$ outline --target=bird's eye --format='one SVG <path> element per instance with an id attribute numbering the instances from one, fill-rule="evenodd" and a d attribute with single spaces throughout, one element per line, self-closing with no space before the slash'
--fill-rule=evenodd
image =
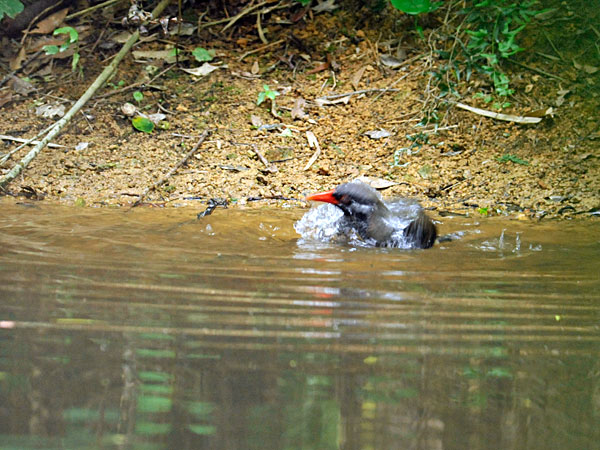
<path id="1" fill-rule="evenodd" d="M 340 203 L 343 204 L 348 204 L 350 203 L 350 199 L 349 195 L 343 195 L 339 200 Z"/>

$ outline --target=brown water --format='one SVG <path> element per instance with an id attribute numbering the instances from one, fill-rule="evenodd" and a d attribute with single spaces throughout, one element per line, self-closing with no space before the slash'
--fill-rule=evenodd
<path id="1" fill-rule="evenodd" d="M 279 449 L 600 449 L 600 227 L 598 222 L 534 224 L 495 219 L 442 218 L 441 234 L 458 233 L 461 237 L 426 251 L 360 248 L 300 241 L 292 226 L 304 211 L 217 211 L 197 222 L 194 211 L 137 209 L 131 212 L 55 207 L 40 203 L 30 208 L 0 201 L 0 448 Z"/>

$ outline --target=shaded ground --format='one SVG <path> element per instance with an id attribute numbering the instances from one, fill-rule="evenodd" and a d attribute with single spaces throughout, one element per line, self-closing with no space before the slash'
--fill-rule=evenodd
<path id="1" fill-rule="evenodd" d="M 495 121 L 435 100 L 437 91 L 431 88 L 431 74 L 441 62 L 435 52 L 444 41 L 439 22 L 432 19 L 423 41 L 414 32 L 414 20 L 398 14 L 381 23 L 382 15 L 343 11 L 305 16 L 291 25 L 290 19 L 296 8 L 265 16 L 262 25 L 271 46 L 262 50 L 253 15 L 220 34 L 223 24 L 205 28 L 197 35 L 179 38 L 179 45 L 188 51 L 200 45 L 217 52 L 213 64 L 221 67 L 205 77 L 194 77 L 175 67 L 153 82 L 144 68 L 150 64 L 166 68 L 164 61 L 128 56 L 110 82 L 125 87 L 143 79 L 149 84 L 136 88 L 145 95 L 138 108 L 148 113 L 165 112 L 168 127 L 149 134 L 136 131 L 121 110 L 125 102 L 135 103 L 131 90 L 119 91 L 110 86 L 102 89 L 55 142 L 66 148 L 44 150 L 8 189 L 13 194 L 34 191 L 49 200 L 82 205 L 127 205 L 133 203 L 144 190 L 166 174 L 193 147 L 204 129 L 211 133 L 198 152 L 161 187 L 147 196 L 146 203 L 171 206 L 192 205 L 204 210 L 210 198 L 221 198 L 242 206 L 260 198 L 289 203 L 301 202 L 306 193 L 326 189 L 362 175 L 397 183 L 383 191 L 384 196 L 412 196 L 433 210 L 482 214 L 513 214 L 519 217 L 561 217 L 597 211 L 600 206 L 598 84 L 598 55 L 585 69 L 566 56 L 545 58 L 531 50 L 518 56 L 519 64 L 509 68 L 517 92 L 507 113 L 519 115 L 553 105 L 554 113 L 533 126 Z M 119 47 L 110 38 L 122 30 L 117 9 L 106 34 L 92 28 L 82 40 L 81 74 L 71 72 L 69 59 L 57 60 L 42 80 L 40 65 L 29 74 L 37 90 L 26 95 L 15 95 L 3 106 L 1 134 L 30 138 L 54 121 L 36 116 L 36 106 L 58 102 L 70 106 L 85 90 Z M 489 89 L 485 81 L 476 77 L 456 87 L 463 95 L 461 102 L 487 109 L 491 107 L 473 98 L 475 93 Z M 352 96 L 347 103 L 319 106 L 315 99 L 334 94 L 392 87 L 397 90 Z M 527 37 L 527 46 L 549 56 L 561 42 L 560 36 L 545 40 L 542 32 Z M 176 38 L 164 38 L 157 27 L 135 50 L 165 50 Z M 265 83 L 281 94 L 275 98 L 278 117 L 272 114 L 268 100 L 258 107 L 257 98 Z M 308 170 L 303 170 L 316 149 L 309 147 L 306 132 L 313 132 L 323 152 Z M 381 63 L 382 54 L 402 55 L 403 65 L 393 69 Z M 292 118 L 292 109 L 300 97 L 306 101 L 304 118 Z M 440 122 L 419 126 L 425 114 L 435 111 Z M 384 129 L 392 135 L 375 140 L 364 133 Z M 570 31 L 564 22 L 554 21 L 546 29 Z M 2 174 L 26 153 L 24 149 L 3 167 Z M 271 169 L 262 164 L 255 150 L 270 161 Z M 0 153 L 7 153 L 15 144 L 3 144 Z M 185 60 L 181 67 L 193 67 L 201 64 Z M 5 37 L 5 56 L 10 57 L 8 41 Z M 81 142 L 90 143 L 85 149 L 76 149 Z M 568 17 L 564 10 L 555 17 Z"/>

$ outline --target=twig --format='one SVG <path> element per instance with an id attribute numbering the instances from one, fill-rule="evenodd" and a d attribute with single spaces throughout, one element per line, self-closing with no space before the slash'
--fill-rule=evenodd
<path id="1" fill-rule="evenodd" d="M 310 131 L 306 131 L 306 135 L 310 148 L 316 148 L 316 150 L 306 165 L 303 170 L 305 171 L 309 169 L 319 157 L 321 153 L 321 149 L 317 139 L 315 135 Z"/>
<path id="2" fill-rule="evenodd" d="M 130 208 L 133 208 L 141 204 L 149 192 L 156 189 L 169 180 L 174 173 L 183 165 L 188 161 L 191 156 L 195 153 L 202 144 L 210 132 L 207 130 L 202 133 L 199 139 L 194 147 L 180 160 L 178 164 L 169 171 L 163 178 L 146 189 L 133 204 Z"/>
<path id="3" fill-rule="evenodd" d="M 276 172 L 279 170 L 271 164 L 262 154 L 258 149 L 258 147 L 254 144 L 251 145 L 251 146 L 254 152 L 269 172 Z"/>
<path id="4" fill-rule="evenodd" d="M 103 7 L 118 3 L 125 0 L 109 0 L 104 2 L 71 14 L 65 17 L 65 20 L 70 20 L 74 18 L 78 17 L 87 13 L 95 11 L 97 9 L 103 8 Z"/>
<path id="5" fill-rule="evenodd" d="M 251 12 L 269 3 L 269 1 L 265 1 L 260 3 L 253 6 L 251 6 L 243 10 L 231 19 L 227 25 L 221 30 L 221 33 L 223 33 L 229 28 L 232 26 L 240 19 Z"/>
<path id="6" fill-rule="evenodd" d="M 96 99 L 105 98 L 117 94 L 124 92 L 128 90 L 136 88 L 142 85 L 149 85 L 151 84 L 165 73 L 174 68 L 177 64 L 172 64 L 160 72 L 149 81 L 145 82 L 140 82 L 134 83 L 128 86 L 111 91 L 94 97 Z"/>
<path id="7" fill-rule="evenodd" d="M 246 52 L 241 56 L 238 59 L 238 61 L 241 61 L 251 54 L 259 52 L 270 47 L 275 46 L 284 42 L 285 42 L 285 39 L 281 39 L 266 45 L 264 45 L 253 50 Z"/>
<path id="8" fill-rule="evenodd" d="M 5 140 L 23 143 L 28 144 L 39 144 L 40 141 L 20 138 L 7 135 L 0 135 L 0 140 Z M 52 143 L 48 143 L 48 147 L 55 148 L 66 148 L 65 146 L 57 144 Z"/>
<path id="9" fill-rule="evenodd" d="M 385 89 L 390 89 L 398 83 L 406 78 L 410 75 L 410 72 L 405 74 L 396 80 Z M 372 99 L 370 103 L 372 103 L 379 99 L 387 90 L 385 90 L 381 92 Z"/>
<path id="10" fill-rule="evenodd" d="M 0 165 L 2 165 L 15 153 L 35 140 L 48 132 L 53 126 L 54 125 L 50 125 L 50 126 L 41 131 L 35 136 L 31 138 L 22 144 L 18 146 L 14 149 L 8 152 L 0 161 Z"/>
<path id="11" fill-rule="evenodd" d="M 18 163 L 4 176 L 0 180 L 0 188 L 4 188 L 8 183 L 18 176 L 51 140 L 60 133 L 73 117 L 105 82 L 116 69 L 117 66 L 129 51 L 136 41 L 139 39 L 140 33 L 138 28 L 132 35 L 123 46 L 111 63 L 101 73 L 80 98 L 62 118 L 54 124 L 54 125 L 44 138 Z M 165 8 L 169 4 L 169 0 L 161 0 L 160 2 L 152 12 L 152 17 L 158 17 Z"/>
<path id="12" fill-rule="evenodd" d="M 261 24 L 261 12 L 258 12 L 257 17 L 257 21 L 256 23 L 257 27 L 257 31 L 260 39 L 263 43 L 264 44 L 268 44 L 268 41 L 265 36 Z"/>
<path id="13" fill-rule="evenodd" d="M 517 65 L 527 69 L 545 76 L 551 78 L 559 80 L 565 82 L 565 83 L 569 83 L 569 81 L 564 78 L 544 71 L 540 69 L 526 65 L 511 59 L 508 59 L 510 62 Z"/>
<path id="14" fill-rule="evenodd" d="M 366 93 L 375 92 L 383 92 L 381 93 L 390 92 L 396 92 L 400 91 L 399 89 L 379 88 L 374 88 L 368 89 L 359 90 L 341 94 L 336 94 L 320 97 L 315 100 L 329 100 L 341 98 L 345 97 L 349 97 Z"/>
<path id="15" fill-rule="evenodd" d="M 455 103 L 457 107 L 474 113 L 483 116 L 500 120 L 519 123 L 530 124 L 537 123 L 543 120 L 539 117 L 520 116 L 498 113 L 491 111 L 473 107 L 464 104 L 459 102 L 460 103 Z"/>

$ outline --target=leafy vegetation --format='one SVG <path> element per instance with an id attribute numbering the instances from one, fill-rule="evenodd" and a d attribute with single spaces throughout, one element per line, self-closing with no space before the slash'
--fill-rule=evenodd
<path id="1" fill-rule="evenodd" d="M 263 84 L 263 91 L 259 92 L 257 100 L 257 105 L 259 105 L 265 101 L 266 99 L 270 99 L 271 101 L 275 101 L 276 96 L 280 95 L 279 91 L 272 90 L 267 84 Z"/>
<path id="2" fill-rule="evenodd" d="M 24 7 L 23 3 L 18 0 L 2 0 L 0 3 L 0 20 L 2 20 L 5 15 L 10 16 L 8 17 L 14 18 L 18 14 L 23 11 Z"/>
<path id="3" fill-rule="evenodd" d="M 78 50 L 79 35 L 77 31 L 72 27 L 62 27 L 54 30 L 53 35 L 67 34 L 67 40 L 63 44 L 59 46 L 53 45 L 47 45 L 43 47 L 47 55 L 54 55 L 60 52 L 64 52 L 73 46 L 75 48 L 72 60 L 72 70 L 75 71 L 77 67 L 80 57 Z"/>

